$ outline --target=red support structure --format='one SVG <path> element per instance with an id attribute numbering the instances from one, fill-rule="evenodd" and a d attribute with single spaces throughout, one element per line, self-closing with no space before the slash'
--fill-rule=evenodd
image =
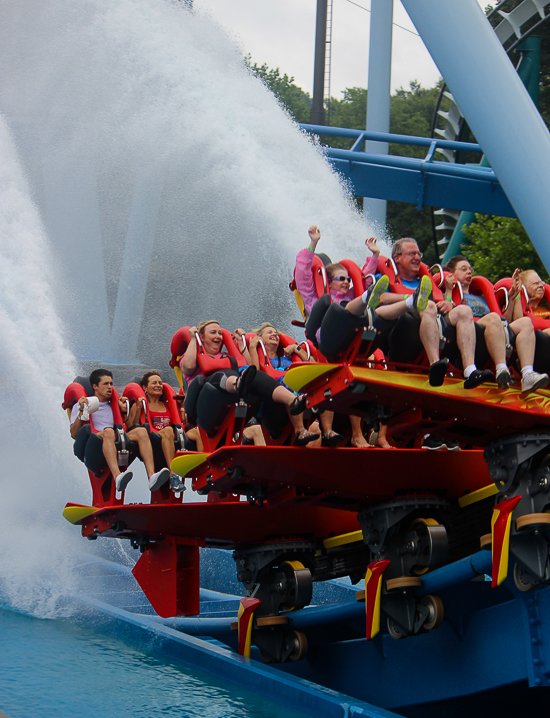
<path id="1" fill-rule="evenodd" d="M 132 572 L 157 614 L 163 617 L 171 617 L 181 615 L 198 615 L 200 611 L 200 563 L 198 541 L 191 539 L 179 539 L 169 535 L 165 540 L 149 545 L 136 564 Z"/>

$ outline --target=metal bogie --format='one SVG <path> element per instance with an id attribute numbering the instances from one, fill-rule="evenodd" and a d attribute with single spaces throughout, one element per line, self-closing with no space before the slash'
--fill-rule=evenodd
<path id="1" fill-rule="evenodd" d="M 516 562 L 513 578 L 517 588 L 522 591 L 530 590 L 540 584 L 550 581 L 550 460 L 548 453 L 550 434 L 536 434 L 531 436 L 511 437 L 487 448 L 486 455 L 491 476 L 500 492 L 497 496 L 496 506 L 510 498 L 519 497 L 520 499 L 514 510 L 510 528 L 509 550 L 511 558 Z"/>
<path id="2" fill-rule="evenodd" d="M 429 497 L 419 497 L 390 501 L 359 513 L 358 519 L 363 531 L 363 539 L 372 552 L 372 560 L 389 559 L 391 562 L 388 577 L 407 576 L 413 573 L 422 573 L 431 568 L 444 564 L 447 559 L 448 544 L 446 529 L 435 520 L 419 518 L 420 511 L 426 515 L 448 513 L 450 504 L 440 499 Z"/>
<path id="3" fill-rule="evenodd" d="M 286 542 L 278 544 L 267 544 L 248 549 L 235 551 L 233 557 L 237 566 L 237 578 L 244 585 L 246 596 L 251 596 L 262 601 L 256 612 L 258 616 L 275 615 L 282 610 L 296 610 L 304 607 L 310 603 L 312 594 L 312 576 L 315 564 L 314 557 L 316 545 L 308 542 Z"/>
<path id="4" fill-rule="evenodd" d="M 428 595 L 418 598 L 413 594 L 411 588 L 403 588 L 398 590 L 390 591 L 385 590 L 382 596 L 381 608 L 387 617 L 388 632 L 393 638 L 398 639 L 421 634 L 440 627 L 444 617 L 443 603 L 438 596 Z"/>
<path id="5" fill-rule="evenodd" d="M 515 488 L 530 468 L 534 457 L 542 453 L 547 454 L 550 443 L 550 433 L 538 433 L 536 434 L 522 435 L 505 438 L 490 445 L 484 450 L 484 455 L 487 462 L 490 476 L 501 494 L 515 494 Z"/>
<path id="6" fill-rule="evenodd" d="M 307 654 L 308 643 L 305 634 L 301 631 L 289 629 L 284 629 L 274 626 L 274 627 L 253 631 L 253 639 L 259 649 L 261 658 L 264 663 L 276 663 L 293 662 L 304 659 Z"/>
<path id="7" fill-rule="evenodd" d="M 267 544 L 233 552 L 233 556 L 237 566 L 237 578 L 244 584 L 246 595 L 257 599 L 261 602 L 254 611 L 254 622 L 252 630 L 252 641 L 259 649 L 263 661 L 267 663 L 279 663 L 303 659 L 307 652 L 307 640 L 302 631 L 289 630 L 286 617 L 278 615 L 280 611 L 295 611 L 310 604 L 312 596 L 312 575 L 315 564 L 314 555 L 317 547 L 313 544 L 305 542 L 285 542 L 276 545 Z"/>

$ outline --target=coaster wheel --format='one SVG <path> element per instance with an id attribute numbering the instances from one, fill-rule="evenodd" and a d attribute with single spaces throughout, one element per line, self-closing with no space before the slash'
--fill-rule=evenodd
<path id="1" fill-rule="evenodd" d="M 284 575 L 286 583 L 285 602 L 281 606 L 281 610 L 287 611 L 298 610 L 310 604 L 312 596 L 312 578 L 310 570 L 305 567 L 299 560 L 281 562 L 280 569 Z"/>
<path id="2" fill-rule="evenodd" d="M 287 633 L 285 637 L 285 642 L 287 641 L 292 644 L 292 650 L 287 660 L 293 662 L 299 661 L 306 657 L 308 648 L 308 644 L 306 635 L 302 631 L 294 630 Z"/>
<path id="3" fill-rule="evenodd" d="M 400 640 L 406 638 L 406 635 L 394 620 L 388 617 L 387 622 L 387 626 L 390 636 L 396 640 Z"/>
<path id="4" fill-rule="evenodd" d="M 421 598 L 420 603 L 423 607 L 427 608 L 429 613 L 428 617 L 422 627 L 427 631 L 439 628 L 443 622 L 444 616 L 444 609 L 442 601 L 438 596 L 427 594 Z"/>
<path id="5" fill-rule="evenodd" d="M 271 657 L 264 649 L 260 648 L 259 647 L 259 651 L 262 662 L 266 664 L 270 664 L 273 663 L 273 659 Z"/>
<path id="6" fill-rule="evenodd" d="M 417 532 L 419 541 L 419 560 L 417 565 L 411 569 L 415 575 L 422 575 L 428 572 L 431 567 L 442 565 L 447 561 L 448 543 L 446 529 L 438 521 L 432 518 L 421 518 L 414 520 L 409 529 Z"/>
<path id="7" fill-rule="evenodd" d="M 527 592 L 535 590 L 538 582 L 530 580 L 530 575 L 517 563 L 515 562 L 513 572 L 513 580 L 516 587 L 519 591 L 523 592 Z"/>

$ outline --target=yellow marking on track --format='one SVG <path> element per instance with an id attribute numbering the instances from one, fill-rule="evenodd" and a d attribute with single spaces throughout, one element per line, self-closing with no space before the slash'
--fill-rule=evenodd
<path id="1" fill-rule="evenodd" d="M 294 391 L 299 391 L 310 382 L 340 366 L 341 365 L 314 363 L 307 363 L 290 369 L 286 372 L 284 381 L 286 385 Z"/>
<path id="2" fill-rule="evenodd" d="M 459 504 L 461 508 L 472 504 L 494 495 L 498 493 L 497 487 L 493 484 L 482 488 L 467 494 L 459 499 Z"/>
<path id="3" fill-rule="evenodd" d="M 190 453 L 176 457 L 172 461 L 170 467 L 171 471 L 183 477 L 185 477 L 191 470 L 204 463 L 210 455 L 209 453 L 194 453 Z"/>
<path id="4" fill-rule="evenodd" d="M 96 507 L 82 506 L 66 506 L 62 513 L 63 517 L 69 522 L 74 525 L 79 521 L 83 519 L 97 511 L 99 509 Z"/>
<path id="5" fill-rule="evenodd" d="M 495 383 L 480 385 L 474 389 L 464 390 L 462 379 L 448 377 L 441 387 L 431 387 L 427 376 L 409 373 L 349 366 L 354 378 L 369 383 L 375 383 L 387 385 L 396 385 L 406 388 L 421 390 L 429 393 L 456 397 L 489 403 L 502 406 L 509 406 L 519 410 L 534 410 L 538 412 L 550 413 L 550 398 L 536 393 L 523 396 L 518 388 L 509 388 L 503 391 L 497 388 Z"/>
<path id="6" fill-rule="evenodd" d="M 325 548 L 333 548 L 338 546 L 345 545 L 350 543 L 361 542 L 363 541 L 363 535 L 361 530 L 353 532 L 329 538 L 324 540 L 323 544 Z"/>

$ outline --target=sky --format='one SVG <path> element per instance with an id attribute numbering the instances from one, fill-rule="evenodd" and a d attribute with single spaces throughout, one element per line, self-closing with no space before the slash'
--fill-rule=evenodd
<path id="1" fill-rule="evenodd" d="M 297 85 L 312 95 L 316 5 L 316 0 L 194 0 L 194 7 L 201 11 L 209 11 L 239 44 L 245 54 L 250 53 L 253 61 L 260 65 L 265 63 L 271 68 L 280 68 L 281 72 L 294 77 Z M 333 19 L 331 89 L 331 96 L 341 99 L 343 90 L 348 87 L 368 87 L 368 56 L 371 0 L 333 0 Z M 393 92 L 401 87 L 408 88 L 411 81 L 416 80 L 425 88 L 435 86 L 440 74 L 399 0 L 394 0 L 391 88 Z M 478 0 L 481 7 L 485 7 L 487 0 Z"/>

